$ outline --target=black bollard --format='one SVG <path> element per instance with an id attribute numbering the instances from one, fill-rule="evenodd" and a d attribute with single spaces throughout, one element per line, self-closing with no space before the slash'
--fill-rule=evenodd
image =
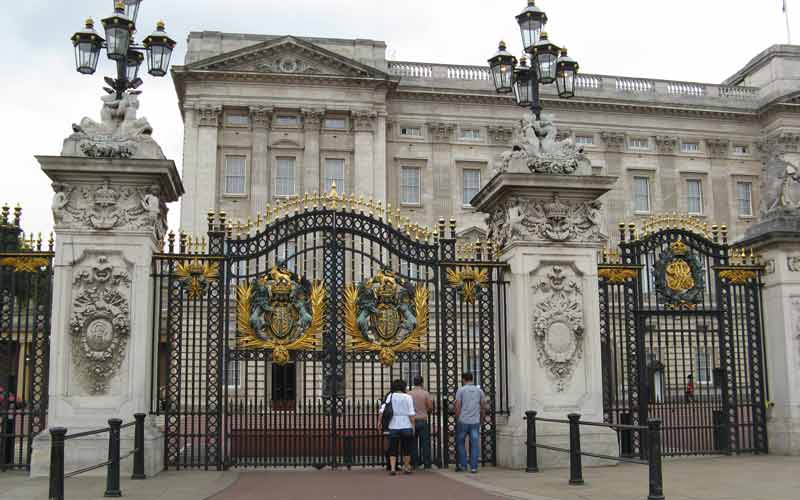
<path id="1" fill-rule="evenodd" d="M 661 421 L 658 419 L 648 421 L 649 447 L 649 492 L 647 500 L 664 500 L 663 489 L 663 480 L 661 454 L 661 446 L 660 431 Z"/>
<path id="2" fill-rule="evenodd" d="M 144 468 L 144 422 L 146 415 L 143 413 L 138 413 L 134 415 L 135 421 L 135 428 L 134 445 L 135 451 L 133 457 L 133 473 L 131 479 L 136 480 L 146 479 L 146 476 Z"/>
<path id="3" fill-rule="evenodd" d="M 51 440 L 50 475 L 49 480 L 49 500 L 64 500 L 64 446 L 67 429 L 62 427 L 50 428 Z"/>
<path id="4" fill-rule="evenodd" d="M 570 474 L 569 485 L 581 485 L 585 483 L 582 477 L 582 467 L 580 439 L 580 428 L 579 426 L 580 414 L 572 413 L 568 415 L 570 430 Z"/>
<path id="5" fill-rule="evenodd" d="M 122 419 L 109 419 L 108 422 L 110 428 L 109 435 L 108 451 L 107 480 L 106 490 L 104 496 L 107 497 L 121 497 L 120 482 L 120 428 L 122 423 Z"/>
<path id="6" fill-rule="evenodd" d="M 526 472 L 530 473 L 539 472 L 536 442 L 536 419 L 537 411 L 526 411 L 527 434 L 526 445 L 527 445 L 526 460 Z"/>

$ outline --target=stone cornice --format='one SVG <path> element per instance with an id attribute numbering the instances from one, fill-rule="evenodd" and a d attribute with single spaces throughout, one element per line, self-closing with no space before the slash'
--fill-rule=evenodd
<path id="1" fill-rule="evenodd" d="M 588 98 L 559 99 L 546 97 L 542 98 L 544 108 L 548 110 L 576 110 L 624 113 L 633 113 L 706 118 L 740 120 L 755 120 L 758 116 L 755 110 L 751 111 L 717 108 L 682 106 L 674 106 L 636 102 L 613 101 Z M 513 99 L 507 96 L 492 93 L 468 92 L 453 92 L 441 90 L 420 90 L 405 88 L 398 88 L 390 93 L 390 98 L 398 100 L 412 101 L 443 102 L 515 106 Z"/>
<path id="2" fill-rule="evenodd" d="M 274 111 L 273 107 L 261 106 L 251 106 L 249 109 L 252 123 L 254 129 L 266 129 L 270 128 L 271 124 L 272 115 Z"/>
<path id="3" fill-rule="evenodd" d="M 303 125 L 305 129 L 310 130 L 319 130 L 321 126 L 325 113 L 325 109 L 302 109 L 301 112 L 303 116 Z"/>
<path id="4" fill-rule="evenodd" d="M 730 145 L 731 141 L 729 139 L 719 138 L 706 138 L 705 140 L 708 151 L 712 156 L 721 157 L 725 157 L 730 149 Z"/>
<path id="5" fill-rule="evenodd" d="M 625 139 L 625 134 L 620 132 L 604 131 L 600 133 L 601 138 L 605 144 L 608 151 L 620 152 L 624 149 Z"/>
<path id="6" fill-rule="evenodd" d="M 195 105 L 194 109 L 198 126 L 206 126 L 217 127 L 219 124 L 219 119 L 222 113 L 222 106 L 218 105 L 205 104 Z"/>
<path id="7" fill-rule="evenodd" d="M 674 153 L 677 145 L 679 141 L 677 137 L 673 136 L 656 136 L 655 139 L 658 150 L 661 153 Z"/>

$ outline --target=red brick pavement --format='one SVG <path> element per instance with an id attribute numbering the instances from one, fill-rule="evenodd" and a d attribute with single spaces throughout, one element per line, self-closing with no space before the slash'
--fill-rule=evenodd
<path id="1" fill-rule="evenodd" d="M 208 500 L 378 500 L 497 500 L 501 498 L 452 480 L 433 472 L 416 472 L 410 475 L 389 476 L 385 471 L 376 469 L 353 471 L 243 472 L 232 486 Z"/>

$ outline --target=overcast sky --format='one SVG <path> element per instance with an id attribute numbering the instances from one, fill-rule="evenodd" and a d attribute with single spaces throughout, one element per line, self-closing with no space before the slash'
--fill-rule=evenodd
<path id="1" fill-rule="evenodd" d="M 158 19 L 166 20 L 168 32 L 179 42 L 173 62 L 182 63 L 188 31 L 215 30 L 229 32 L 349 38 L 368 38 L 386 41 L 389 59 L 481 65 L 491 56 L 500 38 L 506 40 L 514 54 L 522 50 L 514 17 L 526 6 L 526 0 L 143 0 L 139 16 L 139 33 L 149 34 Z M 538 0 L 550 19 L 547 29 L 554 43 L 567 46 L 583 72 L 717 83 L 727 78 L 765 48 L 788 40 L 780 0 Z M 23 229 L 34 232 L 49 232 L 53 222 L 50 213 L 51 188 L 33 155 L 58 155 L 72 123 L 87 115 L 98 120 L 103 76 L 115 74 L 113 64 L 103 57 L 94 76 L 88 77 L 75 73 L 73 51 L 69 38 L 89 15 L 97 21 L 111 13 L 113 0 L 5 0 L 0 18 L 0 106 L 4 116 L 0 123 L 3 174 L 0 178 L 0 203 L 23 204 Z M 170 77 L 156 79 L 146 75 L 139 116 L 146 116 L 154 128 L 154 137 L 181 169 L 182 123 Z M 787 0 L 795 39 L 800 41 L 800 0 Z M 177 230 L 178 206 L 174 203 L 170 212 L 170 226 Z"/>

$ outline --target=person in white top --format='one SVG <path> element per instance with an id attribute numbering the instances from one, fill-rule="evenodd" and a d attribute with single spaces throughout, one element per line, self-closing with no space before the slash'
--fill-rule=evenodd
<path id="1" fill-rule="evenodd" d="M 406 382 L 399 379 L 392 382 L 390 392 L 380 409 L 381 421 L 387 404 L 391 403 L 392 411 L 392 417 L 388 424 L 389 446 L 388 450 L 391 475 L 396 475 L 397 457 L 402 444 L 404 468 L 404 473 L 410 474 L 412 470 L 411 465 L 411 457 L 413 453 L 415 420 L 415 410 L 413 400 L 410 395 L 406 394 Z"/>

